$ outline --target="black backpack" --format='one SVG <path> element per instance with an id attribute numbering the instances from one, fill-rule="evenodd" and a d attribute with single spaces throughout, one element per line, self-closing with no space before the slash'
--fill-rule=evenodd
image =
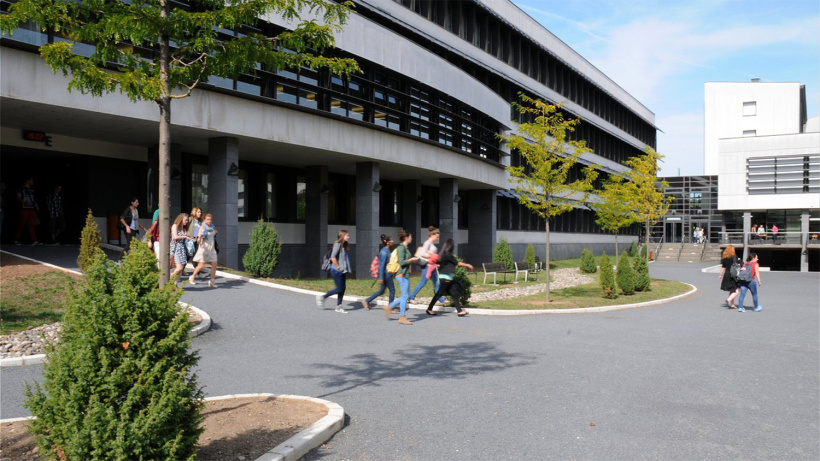
<path id="1" fill-rule="evenodd" d="M 332 266 L 331 256 L 332 254 L 332 248 L 328 250 L 327 251 L 323 258 L 321 269 L 326 272 L 329 272 Z"/>

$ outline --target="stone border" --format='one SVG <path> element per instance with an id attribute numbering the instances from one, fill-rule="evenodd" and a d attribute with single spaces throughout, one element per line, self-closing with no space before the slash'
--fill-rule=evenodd
<path id="1" fill-rule="evenodd" d="M 244 398 L 272 397 L 285 400 L 308 401 L 327 406 L 328 414 L 307 428 L 278 445 L 259 457 L 254 461 L 296 461 L 313 449 L 319 447 L 343 428 L 345 413 L 343 408 L 336 403 L 321 399 L 303 396 L 291 395 L 278 395 L 267 393 L 259 393 L 255 394 L 237 394 L 204 398 L 205 401 L 226 400 Z M 30 416 L 28 417 L 13 418 L 0 420 L 0 423 L 9 423 L 34 419 L 36 417 Z"/>
<path id="2" fill-rule="evenodd" d="M 690 291 L 672 297 L 638 303 L 608 306 L 562 309 L 514 310 L 498 310 L 464 307 L 469 311 L 469 315 L 504 316 L 514 316 L 548 314 L 563 314 L 596 313 L 645 307 L 672 302 L 694 294 L 698 289 L 693 285 L 683 282 L 679 282 L 691 287 Z M 218 276 L 247 282 L 267 287 L 304 294 L 318 295 L 323 293 L 314 291 L 282 285 L 233 274 L 222 271 L 217 271 Z M 366 298 L 365 297 L 345 295 L 342 300 L 359 303 Z M 425 306 L 414 305 L 408 304 L 407 309 L 426 310 Z M 446 312 L 447 308 L 436 305 L 433 310 L 437 312 Z M 385 300 L 373 300 L 375 305 L 388 305 Z"/>
<path id="3" fill-rule="evenodd" d="M 192 310 L 202 318 L 201 322 L 192 328 L 189 334 L 190 339 L 196 337 L 204 333 L 209 330 L 212 324 L 212 319 L 206 312 L 190 304 L 178 302 L 179 305 Z M 31 365 L 45 362 L 45 354 L 37 354 L 35 355 L 0 359 L 0 368 Z M 84 275 L 80 272 L 43 262 L 27 257 L 9 252 L 1 249 L 0 252 L 34 262 L 52 268 L 81 276 Z"/>

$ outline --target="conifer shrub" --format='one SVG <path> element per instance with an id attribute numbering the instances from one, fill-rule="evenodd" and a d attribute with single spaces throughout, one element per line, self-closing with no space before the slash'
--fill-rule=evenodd
<path id="1" fill-rule="evenodd" d="M 260 219 L 254 227 L 251 234 L 251 239 L 249 247 L 243 258 L 244 269 L 256 277 L 270 277 L 278 264 L 281 252 L 281 244 L 278 238 L 278 234 L 273 224 L 267 223 Z"/>
<path id="2" fill-rule="evenodd" d="M 633 258 L 637 256 L 638 254 L 638 250 L 637 245 L 635 241 L 633 241 L 630 246 L 629 251 L 629 256 Z"/>
<path id="3" fill-rule="evenodd" d="M 594 256 L 591 250 L 585 248 L 582 250 L 581 257 L 580 272 L 590 274 L 597 272 L 597 268 Z"/>
<path id="4" fill-rule="evenodd" d="M 647 245 L 642 245 L 640 249 L 639 255 L 645 260 L 647 260 Z"/>
<path id="5" fill-rule="evenodd" d="M 640 292 L 651 291 L 650 286 L 651 280 L 649 276 L 649 268 L 644 254 L 634 259 L 635 283 L 635 291 Z"/>
<path id="6" fill-rule="evenodd" d="M 469 304 L 469 300 L 471 296 L 471 287 L 472 283 L 467 272 L 466 268 L 460 266 L 456 268 L 454 275 L 454 281 L 460 284 L 462 288 L 460 293 L 459 300 L 460 306 L 463 307 L 467 306 Z M 462 260 L 458 257 L 459 261 Z"/>
<path id="7" fill-rule="evenodd" d="M 609 299 L 613 299 L 617 297 L 615 286 L 615 278 L 612 263 L 608 255 L 604 252 L 600 259 L 601 272 L 599 278 L 604 297 Z"/>
<path id="8" fill-rule="evenodd" d="M 81 243 L 79 255 L 77 261 L 78 266 L 82 272 L 86 272 L 97 258 L 104 256 L 101 246 L 102 238 L 98 227 L 93 216 L 92 210 L 89 207 L 86 222 L 81 234 Z"/>
<path id="9" fill-rule="evenodd" d="M 502 238 L 497 242 L 494 248 L 493 255 L 493 262 L 500 263 L 504 263 L 507 270 L 514 270 L 514 264 L 512 252 L 510 247 L 506 239 Z"/>
<path id="10" fill-rule="evenodd" d="M 635 291 L 635 273 L 632 267 L 631 261 L 626 251 L 624 251 L 618 261 L 616 278 L 617 284 L 621 291 L 625 295 L 632 295 Z"/>
<path id="11" fill-rule="evenodd" d="M 531 269 L 535 269 L 535 257 L 534 248 L 532 244 L 530 243 L 527 247 L 525 252 L 524 261 L 528 264 Z"/>
<path id="12" fill-rule="evenodd" d="M 85 281 L 79 292 L 70 296 L 59 337 L 60 343 L 47 347 L 47 359 L 43 367 L 43 381 L 27 387 L 25 405 L 37 419 L 31 420 L 30 429 L 35 435 L 42 453 L 57 459 L 80 460 L 193 459 L 197 440 L 200 434 L 202 395 L 193 369 L 199 360 L 197 354 L 190 351 L 188 313 L 177 306 L 180 293 L 173 284 L 158 288 L 159 274 L 154 253 L 145 245 L 134 245 L 118 266 L 98 255 L 87 269 Z"/>

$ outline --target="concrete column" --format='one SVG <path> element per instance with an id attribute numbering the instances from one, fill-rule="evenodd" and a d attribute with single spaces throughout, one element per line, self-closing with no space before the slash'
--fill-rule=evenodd
<path id="1" fill-rule="evenodd" d="M 439 180 L 439 198 L 440 202 L 439 209 L 439 226 L 441 233 L 441 239 L 444 241 L 449 238 L 453 238 L 455 245 L 457 249 L 459 244 L 458 231 L 458 203 L 454 200 L 458 193 L 458 180 L 453 178 L 449 178 Z"/>
<path id="2" fill-rule="evenodd" d="M 743 217 L 743 243 L 744 245 L 742 258 L 745 263 L 747 257 L 749 253 L 749 234 L 751 227 L 751 212 L 744 212 Z"/>
<path id="3" fill-rule="evenodd" d="M 306 192 L 305 229 L 306 255 L 307 260 L 305 274 L 309 277 L 325 278 L 326 274 L 321 270 L 322 258 L 328 247 L 328 192 L 323 190 L 328 188 L 328 166 L 308 166 L 306 172 Z"/>
<path id="4" fill-rule="evenodd" d="M 419 234 L 421 226 L 421 204 L 419 201 L 421 197 L 421 182 L 418 180 L 407 180 L 403 182 L 402 199 L 402 225 L 404 229 L 412 234 L 416 242 L 421 242 Z"/>
<path id="5" fill-rule="evenodd" d="M 373 256 L 378 253 L 379 245 L 379 214 L 380 194 L 374 190 L 374 186 L 379 180 L 379 164 L 374 162 L 362 162 L 356 164 L 356 248 L 355 261 L 351 261 L 355 269 L 356 278 L 363 279 L 370 278 L 370 266 Z"/>
<path id="6" fill-rule="evenodd" d="M 808 248 L 807 248 L 809 237 L 809 231 L 810 215 L 808 210 L 803 210 L 801 217 L 801 245 L 800 272 L 809 272 L 809 263 Z"/>
<path id="7" fill-rule="evenodd" d="M 218 137 L 209 139 L 208 150 L 208 212 L 214 214 L 214 222 L 219 232 L 217 238 L 220 248 L 218 256 L 218 262 L 227 267 L 237 269 L 239 265 L 238 244 L 238 176 L 231 176 L 227 174 L 232 164 L 239 165 L 238 152 L 238 139 L 231 137 Z"/>
<path id="8" fill-rule="evenodd" d="M 468 211 L 469 227 L 468 231 L 469 235 L 468 254 L 461 256 L 468 262 L 479 268 L 481 263 L 492 261 L 493 250 L 496 240 L 497 203 L 495 190 L 474 190 L 469 192 Z"/>

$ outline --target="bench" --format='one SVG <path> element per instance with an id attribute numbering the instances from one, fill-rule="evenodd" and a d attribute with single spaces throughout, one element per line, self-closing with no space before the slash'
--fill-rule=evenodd
<path id="1" fill-rule="evenodd" d="M 484 272 L 484 279 L 483 284 L 486 284 L 487 276 L 492 273 L 493 279 L 493 284 L 497 284 L 497 274 L 504 274 L 504 281 L 506 281 L 506 274 L 511 274 L 515 272 L 506 269 L 506 265 L 503 263 L 482 263 L 482 267 Z"/>
<path id="2" fill-rule="evenodd" d="M 534 265 L 533 272 L 536 273 L 542 270 L 543 270 L 542 263 L 540 257 L 536 256 L 534 258 Z"/>
<path id="3" fill-rule="evenodd" d="M 532 267 L 526 262 L 515 262 L 515 281 L 517 284 L 519 274 L 523 273 L 525 278 L 525 282 L 528 281 L 528 277 L 530 272 L 532 272 L 535 280 L 537 280 L 536 270 Z"/>

